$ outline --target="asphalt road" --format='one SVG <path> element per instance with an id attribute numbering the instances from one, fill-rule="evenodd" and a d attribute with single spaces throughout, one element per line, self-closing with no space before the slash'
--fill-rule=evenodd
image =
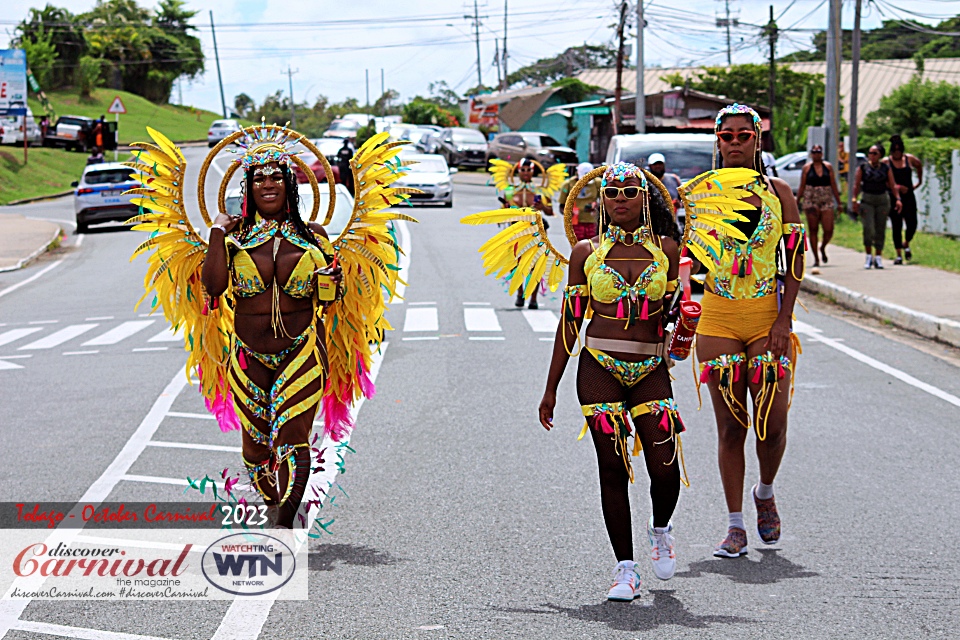
<path id="1" fill-rule="evenodd" d="M 674 368 L 675 390 L 687 428 L 683 445 L 692 486 L 683 490 L 675 518 L 679 571 L 668 583 L 656 580 L 646 559 L 647 482 L 640 472 L 633 494 L 636 553 L 649 594 L 629 605 L 604 601 L 614 560 L 603 528 L 593 447 L 575 439 L 582 423 L 574 392 L 575 363 L 571 363 L 561 386 L 554 431 L 546 434 L 535 419 L 551 348 L 549 325 L 559 313 L 559 295 L 542 296 L 539 314 L 517 311 L 499 283 L 483 276 L 477 249 L 491 229 L 458 225 L 460 216 L 497 205 L 490 187 L 458 183 L 453 209 L 415 209 L 420 225 L 410 225 L 406 299 L 389 313 L 394 328 L 377 377 L 377 396 L 361 407 L 336 505 L 328 505 L 332 534 L 310 543 L 310 601 L 276 603 L 248 619 L 220 604 L 31 602 L 18 610 L 0 605 L 0 632 L 9 638 L 99 637 L 77 627 L 161 638 L 590 638 L 687 637 L 729 638 L 954 637 L 959 622 L 958 488 L 960 379 L 952 362 L 829 313 L 798 311 L 804 352 L 799 363 L 786 458 L 775 486 L 784 526 L 782 541 L 737 560 L 714 559 L 710 552 L 725 530 L 726 516 L 715 458 L 716 438 L 710 406 L 700 411 L 688 362 Z M 203 412 L 197 393 L 176 382 L 185 358 L 176 342 L 162 342 L 162 317 L 145 326 L 133 306 L 142 291 L 143 264 L 127 262 L 141 236 L 126 231 L 98 231 L 15 274 L 0 274 L 0 415 L 2 476 L 10 500 L 74 500 L 102 494 L 114 499 L 177 499 L 183 490 L 173 480 L 239 463 L 237 452 L 142 446 L 129 468 L 116 472 L 118 454 L 137 438 L 157 402 L 167 408 L 150 440 L 237 447 L 238 434 L 223 434 L 209 421 L 172 415 Z M 17 208 L 18 212 L 57 219 L 73 217 L 68 199 Z M 20 348 L 77 325 L 97 325 L 51 347 Z M 205 149 L 187 151 L 195 172 Z M 757 480 L 756 463 L 748 461 L 748 486 Z"/>

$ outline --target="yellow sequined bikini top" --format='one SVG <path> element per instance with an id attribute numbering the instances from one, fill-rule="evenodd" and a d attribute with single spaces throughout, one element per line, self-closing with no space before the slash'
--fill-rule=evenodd
<path id="1" fill-rule="evenodd" d="M 663 298 L 667 291 L 667 274 L 670 262 L 662 250 L 646 233 L 636 234 L 628 233 L 617 227 L 612 225 L 607 228 L 599 245 L 587 259 L 584 268 L 589 288 L 590 297 L 598 302 L 608 304 L 628 302 L 636 304 L 643 298 L 644 307 L 647 301 L 657 301 Z M 629 244 L 623 240 L 633 238 L 651 253 L 653 259 L 632 285 L 620 273 L 605 263 L 605 258 L 616 242 Z"/>
<path id="2" fill-rule="evenodd" d="M 238 237 L 231 237 L 232 251 L 231 269 L 233 289 L 238 297 L 252 297 L 268 290 L 268 286 L 264 281 L 249 251 L 279 236 L 305 251 L 286 282 L 279 287 L 292 298 L 307 298 L 313 295 L 315 288 L 315 270 L 328 266 L 328 256 L 332 256 L 335 251 L 327 238 L 315 235 L 320 247 L 311 244 L 299 235 L 292 222 L 288 221 L 279 222 L 258 217 L 255 225 Z"/>

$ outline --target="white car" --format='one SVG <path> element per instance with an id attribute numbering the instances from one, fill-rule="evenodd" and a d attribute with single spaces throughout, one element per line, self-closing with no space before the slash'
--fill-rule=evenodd
<path id="1" fill-rule="evenodd" d="M 423 192 L 419 194 L 411 194 L 409 202 L 418 204 L 437 203 L 448 208 L 453 206 L 453 186 L 451 177 L 458 169 L 448 167 L 444 157 L 436 154 L 403 153 L 402 158 L 404 163 L 410 162 L 409 171 L 396 181 L 395 186 L 415 188 Z"/>
<path id="2" fill-rule="evenodd" d="M 241 128 L 237 120 L 229 119 L 214 120 L 209 129 L 207 137 L 208 141 L 208 147 L 212 147 L 231 134 L 241 130 Z"/>
<path id="3" fill-rule="evenodd" d="M 4 116 L 0 118 L 0 138 L 3 144 L 17 144 L 22 145 L 24 139 L 22 126 L 23 122 L 23 116 Z M 41 143 L 41 131 L 29 107 L 27 110 L 27 143 Z"/>
<path id="4" fill-rule="evenodd" d="M 77 233 L 85 233 L 91 223 L 125 221 L 138 213 L 139 207 L 131 202 L 135 195 L 124 195 L 125 191 L 141 186 L 139 182 L 133 178 L 134 171 L 120 163 L 109 162 L 90 165 L 86 166 L 80 180 L 72 183 L 75 188 L 74 199 Z"/>
<path id="5" fill-rule="evenodd" d="M 349 220 L 353 210 L 354 198 L 343 184 L 336 184 L 336 197 L 333 217 L 330 222 L 325 228 L 331 238 L 341 233 Z M 308 220 L 313 204 L 313 192 L 310 184 L 299 184 L 298 188 L 301 210 L 301 216 L 304 220 Z M 239 215 L 242 210 L 242 196 L 239 187 L 229 190 L 225 199 L 226 212 L 230 215 Z M 325 184 L 320 184 L 320 204 L 318 216 L 318 222 L 323 222 L 329 201 L 329 187 Z"/>

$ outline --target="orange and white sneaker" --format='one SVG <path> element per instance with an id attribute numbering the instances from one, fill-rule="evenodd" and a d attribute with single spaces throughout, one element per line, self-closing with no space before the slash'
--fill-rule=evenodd
<path id="1" fill-rule="evenodd" d="M 662 580 L 669 580 L 675 574 L 676 562 L 674 544 L 675 540 L 671 533 L 673 529 L 672 523 L 668 523 L 667 527 L 658 529 L 653 527 L 653 519 L 651 515 L 647 529 L 648 537 L 651 547 L 650 555 L 655 576 Z"/>
<path id="2" fill-rule="evenodd" d="M 636 564 L 634 561 L 626 560 L 618 563 L 614 571 L 613 584 L 608 593 L 607 599 L 613 601 L 620 601 L 629 602 L 642 595 L 641 588 L 642 582 L 636 568 Z"/>
<path id="3" fill-rule="evenodd" d="M 727 532 L 727 535 L 715 549 L 713 555 L 717 557 L 736 558 L 747 554 L 747 538 L 745 530 L 737 527 L 730 527 Z"/>

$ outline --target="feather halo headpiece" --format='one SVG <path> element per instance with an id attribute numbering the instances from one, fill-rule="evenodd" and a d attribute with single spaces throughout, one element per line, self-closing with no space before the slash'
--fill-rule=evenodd
<path id="1" fill-rule="evenodd" d="M 303 136 L 297 132 L 287 128 L 288 122 L 282 127 L 267 127 L 264 117 L 261 117 L 261 126 L 245 129 L 243 137 L 236 140 L 235 144 L 243 151 L 228 148 L 229 152 L 242 154 L 235 162 L 241 165 L 245 171 L 254 166 L 275 162 L 281 165 L 289 166 L 291 162 L 290 157 L 301 152 L 292 152 L 288 149 L 302 141 Z"/>

